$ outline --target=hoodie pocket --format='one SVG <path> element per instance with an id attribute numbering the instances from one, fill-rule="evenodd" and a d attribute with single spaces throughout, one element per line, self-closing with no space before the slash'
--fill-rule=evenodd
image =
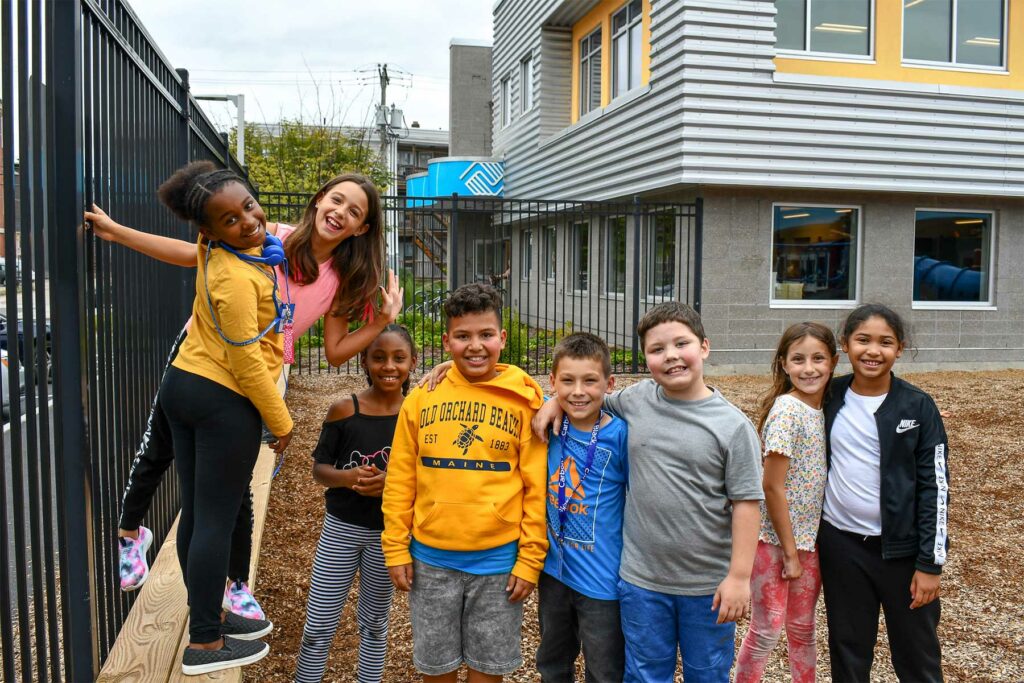
<path id="1" fill-rule="evenodd" d="M 491 538 L 503 543 L 502 537 L 512 530 L 518 530 L 519 522 L 506 519 L 499 515 L 493 503 L 471 503 L 435 502 L 427 514 L 418 526 L 418 537 L 424 542 L 429 543 L 431 539 L 439 543 L 438 547 L 460 550 L 492 547 Z"/>

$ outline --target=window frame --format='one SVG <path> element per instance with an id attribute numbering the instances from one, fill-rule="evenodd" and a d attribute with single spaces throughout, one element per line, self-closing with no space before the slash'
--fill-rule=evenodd
<path id="1" fill-rule="evenodd" d="M 611 99 L 613 100 L 626 94 L 642 86 L 643 22 L 643 5 L 641 1 L 639 12 L 633 20 L 629 20 L 629 12 L 631 5 L 638 0 L 627 0 L 624 4 L 609 15 L 610 38 Z M 627 87 L 618 93 L 617 70 L 617 63 L 618 53 L 616 49 L 616 41 L 622 39 L 627 40 L 627 59 L 631 59 L 633 53 L 629 41 L 632 29 L 636 24 L 641 27 L 639 35 L 641 61 L 636 66 L 636 83 L 631 85 L 627 82 Z M 626 12 L 626 23 L 617 33 L 614 29 L 615 17 Z M 627 66 L 629 77 L 633 75 L 633 66 L 630 62 Z"/>
<path id="2" fill-rule="evenodd" d="M 915 301 L 911 293 L 911 310 L 998 310 L 995 301 L 995 288 L 996 244 L 997 220 L 996 211 L 989 209 L 981 209 L 938 207 L 914 207 L 914 240 L 917 236 L 917 213 L 924 211 L 943 213 L 984 214 L 989 215 L 990 234 L 988 238 L 988 296 L 986 301 L 980 302 L 944 301 Z M 913 256 L 917 257 L 915 248 Z"/>
<path id="3" fill-rule="evenodd" d="M 607 299 L 625 299 L 628 287 L 628 257 L 630 233 L 631 216 L 625 215 L 604 217 L 602 243 L 603 248 L 602 269 L 601 296 Z M 614 230 L 612 222 L 622 220 L 622 226 L 624 230 L 622 246 L 623 251 L 622 260 L 622 292 L 612 291 L 610 287 L 611 275 L 613 271 L 613 261 L 616 254 L 613 252 L 612 245 Z"/>
<path id="4" fill-rule="evenodd" d="M 855 308 L 860 305 L 862 294 L 863 244 L 864 205 L 836 203 L 816 203 L 796 201 L 775 201 L 771 203 L 768 252 L 769 256 L 768 279 L 769 309 L 809 309 L 842 310 Z M 787 206 L 798 208 L 852 209 L 857 211 L 855 256 L 856 260 L 856 268 L 854 286 L 854 298 L 841 300 L 775 299 L 775 283 L 772 278 L 775 258 L 774 250 L 775 236 L 775 227 L 774 220 L 776 207 Z"/>
<path id="5" fill-rule="evenodd" d="M 500 99 L 501 103 L 500 110 L 500 120 L 502 130 L 511 124 L 512 118 L 511 75 L 506 75 L 500 79 L 499 86 Z"/>
<path id="6" fill-rule="evenodd" d="M 557 256 L 558 250 L 557 246 L 558 236 L 558 231 L 557 226 L 547 226 L 542 229 L 543 237 L 541 243 L 541 263 L 543 270 L 543 277 L 544 281 L 551 283 L 556 281 L 557 275 Z"/>
<path id="7" fill-rule="evenodd" d="M 520 104 L 519 111 L 521 115 L 526 113 L 535 107 L 535 103 L 533 77 L 533 55 L 531 51 L 521 58 L 519 62 L 520 94 Z"/>
<path id="8" fill-rule="evenodd" d="M 956 61 L 957 43 L 957 23 L 959 7 L 961 0 L 952 0 L 953 9 L 951 18 L 950 37 L 951 60 L 947 62 L 916 59 L 910 59 L 905 56 L 905 50 L 906 2 L 901 3 L 900 44 L 900 51 L 901 65 L 906 67 L 987 73 L 1008 73 L 1008 52 L 1007 48 L 1009 28 L 1009 5 L 1008 0 L 1002 0 L 1002 23 L 1000 39 L 1001 43 L 1001 66 L 989 66 L 977 64 L 961 63 Z"/>
<path id="9" fill-rule="evenodd" d="M 589 113 L 602 108 L 603 97 L 601 69 L 598 70 L 597 86 L 599 94 L 598 99 L 600 103 L 593 107 L 588 107 L 593 91 L 587 87 L 585 98 L 584 75 L 587 74 L 588 83 L 592 88 L 593 84 L 589 82 L 589 76 L 592 70 L 590 66 L 591 61 L 596 57 L 600 59 L 599 65 L 603 70 L 603 24 L 598 24 L 595 28 L 580 39 L 577 44 L 579 55 L 577 62 L 578 76 L 578 117 L 582 118 Z M 595 49 L 591 48 L 585 56 L 583 52 L 583 42 L 589 42 L 595 34 L 600 35 L 599 47 Z M 584 69 L 584 62 L 588 68 Z"/>
<path id="10" fill-rule="evenodd" d="M 642 283 L 644 301 L 648 303 L 657 303 L 675 300 L 680 291 L 679 284 L 681 266 L 680 262 L 680 233 L 681 223 L 680 216 L 675 213 L 654 213 L 646 215 L 644 238 L 647 242 L 642 245 L 643 251 L 645 277 Z M 665 216 L 672 219 L 673 246 L 672 251 L 673 257 L 671 293 L 666 295 L 652 293 L 655 288 L 653 280 L 655 272 L 653 267 L 655 263 L 654 257 L 656 223 L 658 218 Z"/>
<path id="11" fill-rule="evenodd" d="M 865 63 L 875 63 L 876 39 L 876 0 L 866 0 L 869 4 L 868 29 L 868 51 L 866 55 L 838 52 L 811 51 L 810 47 L 813 28 L 811 24 L 811 4 L 814 0 L 805 0 L 805 19 L 804 42 L 805 49 L 801 50 L 776 48 L 776 55 L 785 58 L 803 59 L 825 61 L 835 61 Z"/>
<path id="12" fill-rule="evenodd" d="M 569 227 L 569 252 L 570 266 L 568 275 L 571 279 L 569 288 L 572 293 L 583 295 L 588 294 L 592 285 L 590 276 L 591 240 L 591 221 L 570 222 Z M 580 227 L 586 228 L 586 238 L 583 243 L 587 252 L 585 258 L 581 258 L 576 248 L 580 243 L 578 236 Z M 586 287 L 582 289 L 578 287 L 581 274 L 586 276 Z"/>
<path id="13" fill-rule="evenodd" d="M 519 262 L 520 280 L 529 282 L 532 278 L 533 272 L 533 228 L 527 228 L 520 231 L 519 252 Z"/>

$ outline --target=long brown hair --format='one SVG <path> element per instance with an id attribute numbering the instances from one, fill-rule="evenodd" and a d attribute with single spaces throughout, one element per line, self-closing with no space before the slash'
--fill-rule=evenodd
<path id="1" fill-rule="evenodd" d="M 291 269 L 290 277 L 297 283 L 310 284 L 319 277 L 319 267 L 313 255 L 312 242 L 318 203 L 333 187 L 343 182 L 353 182 L 363 190 L 367 198 L 366 233 L 343 240 L 333 251 L 332 267 L 338 275 L 340 282 L 331 313 L 336 316 L 342 316 L 350 320 L 363 318 L 366 307 L 372 304 L 383 275 L 385 254 L 384 237 L 384 218 L 381 199 L 376 186 L 365 176 L 355 173 L 345 173 L 328 180 L 310 199 L 294 232 L 285 242 L 285 250 Z"/>
<path id="2" fill-rule="evenodd" d="M 805 337 L 809 336 L 822 342 L 829 350 L 830 358 L 834 358 L 837 353 L 837 345 L 835 336 L 831 330 L 823 324 L 815 322 L 802 322 L 793 324 L 786 329 L 779 341 L 771 366 L 772 387 L 761 399 L 757 429 L 761 433 L 771 408 L 778 397 L 791 391 L 793 386 L 784 366 L 785 361 L 791 346 Z M 829 384 L 833 375 L 830 371 Z"/>

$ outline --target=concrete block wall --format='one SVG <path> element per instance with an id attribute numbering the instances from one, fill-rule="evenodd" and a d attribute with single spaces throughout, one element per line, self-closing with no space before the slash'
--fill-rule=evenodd
<path id="1" fill-rule="evenodd" d="M 450 46 L 449 156 L 490 156 L 492 144 L 491 111 L 492 51 L 491 47 L 477 41 L 454 39 Z"/>
<path id="2" fill-rule="evenodd" d="M 861 302 L 879 302 L 890 306 L 910 321 L 914 352 L 905 354 L 900 363 L 920 369 L 942 367 L 1024 366 L 1024 201 L 1004 198 L 810 191 L 786 189 L 704 187 L 704 243 L 703 318 L 712 346 L 712 364 L 761 373 L 766 369 L 779 336 L 787 325 L 804 320 L 817 320 L 837 329 L 850 309 L 774 309 L 769 306 L 773 202 L 854 205 L 861 206 Z M 994 310 L 916 310 L 912 307 L 915 210 L 919 208 L 941 208 L 994 211 Z"/>

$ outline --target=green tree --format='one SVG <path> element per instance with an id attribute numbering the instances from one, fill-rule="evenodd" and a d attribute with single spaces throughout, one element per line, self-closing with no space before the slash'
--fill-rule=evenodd
<path id="1" fill-rule="evenodd" d="M 342 172 L 358 172 L 368 176 L 382 192 L 386 191 L 391 178 L 376 151 L 364 140 L 340 127 L 311 125 L 298 120 L 285 119 L 272 128 L 262 124 L 246 123 L 245 153 L 250 177 L 260 192 L 314 193 L 322 183 Z M 236 131 L 231 130 L 232 145 L 235 145 Z"/>

